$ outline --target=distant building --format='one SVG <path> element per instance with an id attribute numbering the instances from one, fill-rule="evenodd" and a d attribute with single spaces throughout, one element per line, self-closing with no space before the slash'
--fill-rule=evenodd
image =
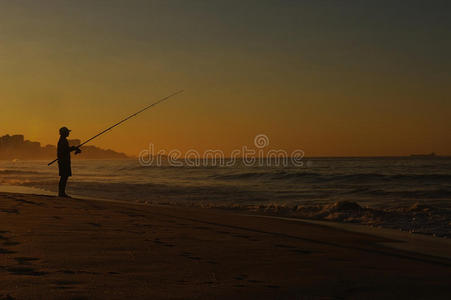
<path id="1" fill-rule="evenodd" d="M 31 159 L 29 160 L 38 159 L 52 159 L 56 157 L 56 146 L 52 145 L 47 145 L 42 148 L 40 143 L 27 140 L 25 140 L 23 135 L 7 135 L 0 137 L 0 159 Z M 84 154 L 75 156 L 73 157 L 77 159 L 122 159 L 129 158 L 123 153 L 119 153 L 112 150 L 106 150 L 93 146 L 87 146 L 82 148 Z M 69 144 L 72 146 L 77 146 L 82 142 L 78 139 L 69 140 Z"/>
<path id="2" fill-rule="evenodd" d="M 22 135 L 12 135 L 10 138 L 10 143 L 13 145 L 20 145 L 24 143 L 24 136 Z"/>

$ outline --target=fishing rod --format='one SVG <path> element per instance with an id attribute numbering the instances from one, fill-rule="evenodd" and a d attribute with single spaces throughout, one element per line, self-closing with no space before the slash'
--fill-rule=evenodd
<path id="1" fill-rule="evenodd" d="M 79 145 L 75 147 L 78 148 L 84 145 L 90 141 L 96 138 L 110 130 L 124 122 L 131 118 L 148 109 L 172 97 L 178 94 L 183 92 L 183 90 L 180 90 L 176 92 L 157 101 L 147 106 L 135 113 L 127 117 L 115 124 L 102 131 L 89 139 Z M 51 165 L 58 160 L 58 158 L 47 164 L 49 166 Z"/>

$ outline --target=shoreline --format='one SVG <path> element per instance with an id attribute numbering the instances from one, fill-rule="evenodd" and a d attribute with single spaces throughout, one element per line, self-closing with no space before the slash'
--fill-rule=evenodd
<path id="1" fill-rule="evenodd" d="M 218 206 L 213 206 L 209 207 L 198 205 L 200 206 L 182 204 L 148 201 L 141 202 L 137 201 L 128 201 L 95 197 L 91 197 L 74 194 L 74 198 L 88 200 L 106 202 L 148 206 L 168 206 L 207 209 L 211 209 L 222 210 L 236 213 L 242 215 L 257 216 L 265 218 L 272 218 L 286 220 L 298 221 L 331 227 L 353 232 L 359 232 L 384 237 L 394 238 L 404 242 L 415 240 L 427 242 L 432 242 L 440 240 L 448 240 L 443 244 L 451 247 L 451 239 L 447 236 L 437 236 L 432 233 L 419 232 L 402 230 L 401 228 L 394 228 L 381 225 L 376 226 L 368 224 L 356 222 L 327 220 L 315 218 L 306 218 L 287 215 L 282 214 L 278 215 L 271 212 L 266 213 L 259 211 L 242 208 L 237 208 Z M 34 187 L 21 185 L 0 185 L 0 192 L 35 195 L 56 196 L 54 192 Z M 426 248 L 420 251 L 428 251 Z M 406 246 L 400 246 L 402 249 Z"/>
<path id="2" fill-rule="evenodd" d="M 373 297 L 421 299 L 431 297 L 444 300 L 450 292 L 449 279 L 451 264 L 450 255 L 438 256 L 388 247 L 386 243 L 393 243 L 393 237 L 385 237 L 349 231 L 307 221 L 238 214 L 224 210 L 150 205 L 107 200 L 66 199 L 53 196 L 6 193 L 0 192 L 0 257 L 0 297 L 50 299 L 122 299 L 126 297 L 164 299 L 197 299 L 201 298 L 230 299 L 288 299 L 306 297 L 311 299 L 340 297 L 351 298 Z"/>
<path id="3" fill-rule="evenodd" d="M 429 234 L 415 233 L 388 228 L 379 227 L 375 227 L 363 224 L 342 223 L 338 222 L 318 220 L 292 218 L 273 216 L 259 215 L 257 214 L 253 215 L 251 214 L 248 216 L 252 216 L 264 218 L 273 218 L 283 220 L 296 221 L 328 227 L 350 232 L 359 233 L 390 239 L 391 241 L 382 244 L 388 247 L 417 253 L 426 255 L 451 259 L 451 239 L 444 237 L 437 237 Z"/>

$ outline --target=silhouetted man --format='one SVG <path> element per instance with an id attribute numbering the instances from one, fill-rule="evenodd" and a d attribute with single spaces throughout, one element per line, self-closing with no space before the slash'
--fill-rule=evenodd
<path id="1" fill-rule="evenodd" d="M 57 151 L 58 163 L 60 180 L 59 183 L 58 196 L 63 197 L 69 197 L 65 192 L 66 184 L 69 176 L 72 176 L 71 167 L 70 151 L 75 151 L 75 154 L 81 153 L 81 150 L 77 147 L 73 146 L 69 146 L 67 138 L 69 136 L 71 129 L 70 131 L 67 127 L 63 127 L 59 129 L 60 137 L 58 142 Z"/>

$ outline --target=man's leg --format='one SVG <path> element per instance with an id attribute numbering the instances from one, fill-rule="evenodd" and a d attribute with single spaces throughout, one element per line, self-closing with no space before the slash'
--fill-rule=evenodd
<path id="1" fill-rule="evenodd" d="M 60 179 L 59 184 L 59 188 L 58 195 L 61 196 L 66 196 L 65 190 L 68 178 L 68 176 L 61 176 Z"/>

